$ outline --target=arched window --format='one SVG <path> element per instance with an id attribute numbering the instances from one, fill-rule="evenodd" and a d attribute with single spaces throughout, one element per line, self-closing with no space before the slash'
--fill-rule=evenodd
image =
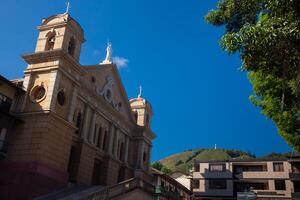
<path id="1" fill-rule="evenodd" d="M 98 140 L 96 146 L 97 144 L 97 147 L 101 148 L 101 142 L 102 130 L 102 126 L 100 126 L 98 130 Z"/>
<path id="2" fill-rule="evenodd" d="M 150 123 L 150 118 L 148 113 L 146 116 L 146 126 L 149 127 Z"/>
<path id="3" fill-rule="evenodd" d="M 136 111 L 134 111 L 134 116 L 137 123 L 138 121 L 138 112 Z"/>
<path id="4" fill-rule="evenodd" d="M 80 111 L 79 111 L 77 115 L 76 122 L 76 127 L 78 128 L 76 132 L 77 133 L 79 133 L 81 126 L 82 119 L 82 115 Z"/>
<path id="5" fill-rule="evenodd" d="M 93 138 L 93 144 L 96 144 L 96 140 L 98 131 L 98 124 L 95 124 Z"/>
<path id="6" fill-rule="evenodd" d="M 55 35 L 56 37 L 55 33 L 52 32 L 48 34 L 46 43 L 45 47 L 45 51 L 49 51 L 54 49 L 55 41 L 56 40 Z"/>
<path id="7" fill-rule="evenodd" d="M 68 53 L 72 56 L 74 56 L 76 44 L 75 45 L 75 40 L 72 36 L 71 38 L 68 45 Z"/>
<path id="8" fill-rule="evenodd" d="M 107 143 L 106 145 L 107 141 L 107 137 L 108 131 L 106 130 L 104 131 L 103 144 L 102 148 L 105 152 L 106 148 L 106 147 Z"/>
<path id="9" fill-rule="evenodd" d="M 119 149 L 119 155 L 118 156 L 119 160 L 124 161 L 124 153 L 125 155 L 124 148 L 124 142 L 121 142 Z"/>

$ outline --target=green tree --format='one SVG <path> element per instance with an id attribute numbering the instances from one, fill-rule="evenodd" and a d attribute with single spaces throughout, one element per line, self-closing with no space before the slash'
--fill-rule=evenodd
<path id="1" fill-rule="evenodd" d="M 165 166 L 164 165 L 161 169 L 161 172 L 165 173 L 163 174 L 168 174 L 172 172 L 172 170 Z"/>
<path id="2" fill-rule="evenodd" d="M 170 173 L 173 171 L 159 162 L 154 162 L 151 166 L 156 169 L 166 174 Z"/>
<path id="3" fill-rule="evenodd" d="M 152 167 L 160 171 L 161 171 L 161 170 L 163 166 L 160 162 L 155 162 L 151 164 Z"/>
<path id="4" fill-rule="evenodd" d="M 207 22 L 217 26 L 225 26 L 225 32 L 220 41 L 221 47 L 230 54 L 239 53 L 242 61 L 241 70 L 248 72 L 248 77 L 253 86 L 254 93 L 250 98 L 251 101 L 262 109 L 262 113 L 274 121 L 282 137 L 300 153 L 300 29 L 300 0 L 219 0 L 216 9 L 209 12 L 206 17 Z"/>

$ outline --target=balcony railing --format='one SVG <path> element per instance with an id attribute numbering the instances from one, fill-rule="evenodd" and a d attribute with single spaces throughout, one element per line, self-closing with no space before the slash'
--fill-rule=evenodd
<path id="1" fill-rule="evenodd" d="M 251 178 L 266 179 L 275 178 L 273 177 L 285 179 L 289 178 L 289 174 L 286 170 L 286 172 L 275 172 L 259 171 L 255 172 L 245 171 L 246 172 L 234 173 L 233 175 L 235 179 L 247 179 Z"/>
<path id="2" fill-rule="evenodd" d="M 182 197 L 179 192 L 171 191 L 166 190 L 164 187 L 158 187 L 160 188 L 156 188 L 156 196 L 162 196 L 166 198 L 167 199 L 178 200 L 182 199 Z"/>

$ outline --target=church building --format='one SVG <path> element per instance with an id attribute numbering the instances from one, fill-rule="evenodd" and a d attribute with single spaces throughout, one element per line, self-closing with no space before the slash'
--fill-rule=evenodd
<path id="1" fill-rule="evenodd" d="M 106 59 L 99 64 L 84 66 L 79 63 L 79 59 L 82 45 L 85 41 L 84 31 L 78 22 L 73 19 L 67 11 L 66 13 L 52 16 L 44 19 L 38 27 L 39 34 L 37 40 L 35 51 L 21 56 L 28 64 L 23 78 L 11 82 L 2 77 L 4 83 L 11 87 L 10 91 L 14 91 L 9 99 L 11 104 L 5 114 L 1 111 L 0 119 L 8 115 L 16 122 L 5 127 L 1 121 L 0 130 L 5 130 L 5 134 L 1 135 L 1 144 L 5 144 L 5 151 L 1 157 L 0 166 L 0 199 L 10 200 L 17 199 L 30 199 L 64 188 L 69 184 L 82 185 L 94 185 L 111 186 L 132 178 L 137 177 L 144 181 L 151 180 L 149 169 L 152 144 L 155 135 L 151 129 L 152 108 L 149 102 L 140 95 L 136 98 L 129 100 L 121 80 L 117 67 L 112 60 L 112 46 L 108 43 Z M 8 96 L 0 83 L 0 96 L 7 100 Z M 0 101 L 1 104 L 6 101 Z"/>

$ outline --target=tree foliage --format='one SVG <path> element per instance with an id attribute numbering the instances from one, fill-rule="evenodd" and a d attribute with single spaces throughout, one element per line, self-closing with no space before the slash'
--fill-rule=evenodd
<path id="1" fill-rule="evenodd" d="M 171 170 L 170 169 L 159 162 L 154 162 L 151 166 L 156 169 L 164 173 L 165 174 L 171 173 L 173 171 Z"/>
<path id="2" fill-rule="evenodd" d="M 209 12 L 206 17 L 206 21 L 217 26 L 225 26 L 225 33 L 221 39 L 220 44 L 223 49 L 231 54 L 236 53 L 240 54 L 242 61 L 241 69 L 248 72 L 249 79 L 253 86 L 254 93 L 249 99 L 257 106 L 262 107 L 262 113 L 274 121 L 282 137 L 300 153 L 300 0 L 219 0 L 216 9 Z"/>

